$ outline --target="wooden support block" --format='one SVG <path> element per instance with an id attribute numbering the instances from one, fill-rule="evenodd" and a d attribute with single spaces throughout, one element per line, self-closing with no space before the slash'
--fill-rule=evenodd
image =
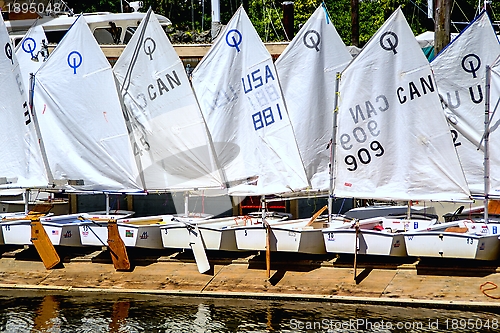
<path id="1" fill-rule="evenodd" d="M 51 269 L 60 263 L 60 258 L 55 249 L 42 224 L 39 219 L 35 219 L 31 221 L 31 240 L 35 247 L 38 253 L 46 268 L 47 269 Z"/>
<path id="2" fill-rule="evenodd" d="M 128 256 L 125 245 L 119 234 L 118 228 L 116 220 L 109 220 L 107 225 L 108 233 L 108 248 L 110 252 L 114 266 L 115 270 L 130 270 L 131 265 Z"/>
<path id="3" fill-rule="evenodd" d="M 488 213 L 491 214 L 500 215 L 500 200 L 489 200 L 488 203 Z"/>

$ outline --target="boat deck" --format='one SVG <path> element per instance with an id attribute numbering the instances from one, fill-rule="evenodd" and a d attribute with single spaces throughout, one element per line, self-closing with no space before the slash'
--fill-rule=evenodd
<path id="1" fill-rule="evenodd" d="M 132 266 L 131 271 L 115 271 L 109 252 L 104 248 L 57 248 L 63 262 L 54 269 L 46 270 L 33 247 L 14 247 L 2 246 L 0 261 L 0 288 L 11 288 L 100 292 L 166 294 L 219 297 L 274 298 L 312 300 L 348 303 L 361 303 L 440 308 L 475 308 L 484 311 L 500 311 L 500 289 L 490 289 L 500 284 L 499 262 L 490 262 L 466 260 L 418 260 L 414 258 L 395 258 L 358 256 L 356 278 L 354 278 L 353 255 L 338 256 L 330 255 L 317 256 L 277 253 L 271 255 L 271 279 L 266 278 L 265 253 L 253 252 L 207 252 L 213 269 L 207 274 L 199 274 L 191 251 L 129 249 L 129 256 Z"/>

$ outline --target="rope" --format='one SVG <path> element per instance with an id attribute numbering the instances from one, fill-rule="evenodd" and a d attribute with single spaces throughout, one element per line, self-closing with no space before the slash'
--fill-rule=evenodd
<path id="1" fill-rule="evenodd" d="M 498 287 L 495 283 L 488 281 L 480 285 L 480 289 L 483 294 L 488 297 L 494 299 L 500 299 L 500 296 L 492 296 L 486 293 L 486 291 L 494 290 L 498 288 Z M 483 288 L 487 285 L 492 285 L 492 287 L 487 288 Z"/>
<path id="2" fill-rule="evenodd" d="M 279 20 L 280 24 L 285 36 L 289 42 L 291 40 L 291 36 L 287 36 L 285 28 L 283 22 L 283 20 Z M 280 16 L 278 11 L 276 7 L 276 5 L 274 1 L 271 2 L 273 8 L 276 14 L 278 17 Z M 273 24 L 273 28 L 275 32 L 276 36 L 277 37 L 278 37 L 278 33 Z M 272 23 L 271 12 L 270 10 L 270 12 L 270 17 Z"/>

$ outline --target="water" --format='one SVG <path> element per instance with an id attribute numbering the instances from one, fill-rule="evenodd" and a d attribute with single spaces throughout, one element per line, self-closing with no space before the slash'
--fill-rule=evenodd
<path id="1" fill-rule="evenodd" d="M 84 294 L 68 293 L 50 294 L 46 292 L 11 290 L 0 290 L 0 332 L 131 332 L 307 332 L 500 332 L 500 315 L 496 313 L 367 305 L 358 305 L 320 302 L 282 301 L 206 298 L 148 295 L 119 295 L 88 293 Z"/>

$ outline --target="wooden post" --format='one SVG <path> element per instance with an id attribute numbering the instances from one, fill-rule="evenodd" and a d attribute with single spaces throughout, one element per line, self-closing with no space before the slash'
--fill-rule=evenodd
<path id="1" fill-rule="evenodd" d="M 451 9 L 451 0 L 436 0 L 435 22 L 435 26 L 434 47 L 435 51 L 434 54 L 436 55 L 445 47 L 449 44 L 450 40 L 450 33 L 451 19 L 450 15 Z"/>
<path id="2" fill-rule="evenodd" d="M 359 0 L 351 0 L 351 45 L 359 47 Z"/>
<path id="3" fill-rule="evenodd" d="M 264 220 L 263 220 L 266 230 L 266 267 L 267 279 L 270 279 L 271 253 L 271 228 L 268 222 Z"/>
<path id="4" fill-rule="evenodd" d="M 285 1 L 282 3 L 283 13 L 283 24 L 286 36 L 285 36 L 288 41 L 292 40 L 294 36 L 294 2 L 292 1 Z"/>
<path id="5" fill-rule="evenodd" d="M 359 220 L 356 220 L 355 227 L 355 239 L 354 258 L 354 280 L 356 280 L 357 274 L 357 260 L 358 246 L 359 228 Z"/>

